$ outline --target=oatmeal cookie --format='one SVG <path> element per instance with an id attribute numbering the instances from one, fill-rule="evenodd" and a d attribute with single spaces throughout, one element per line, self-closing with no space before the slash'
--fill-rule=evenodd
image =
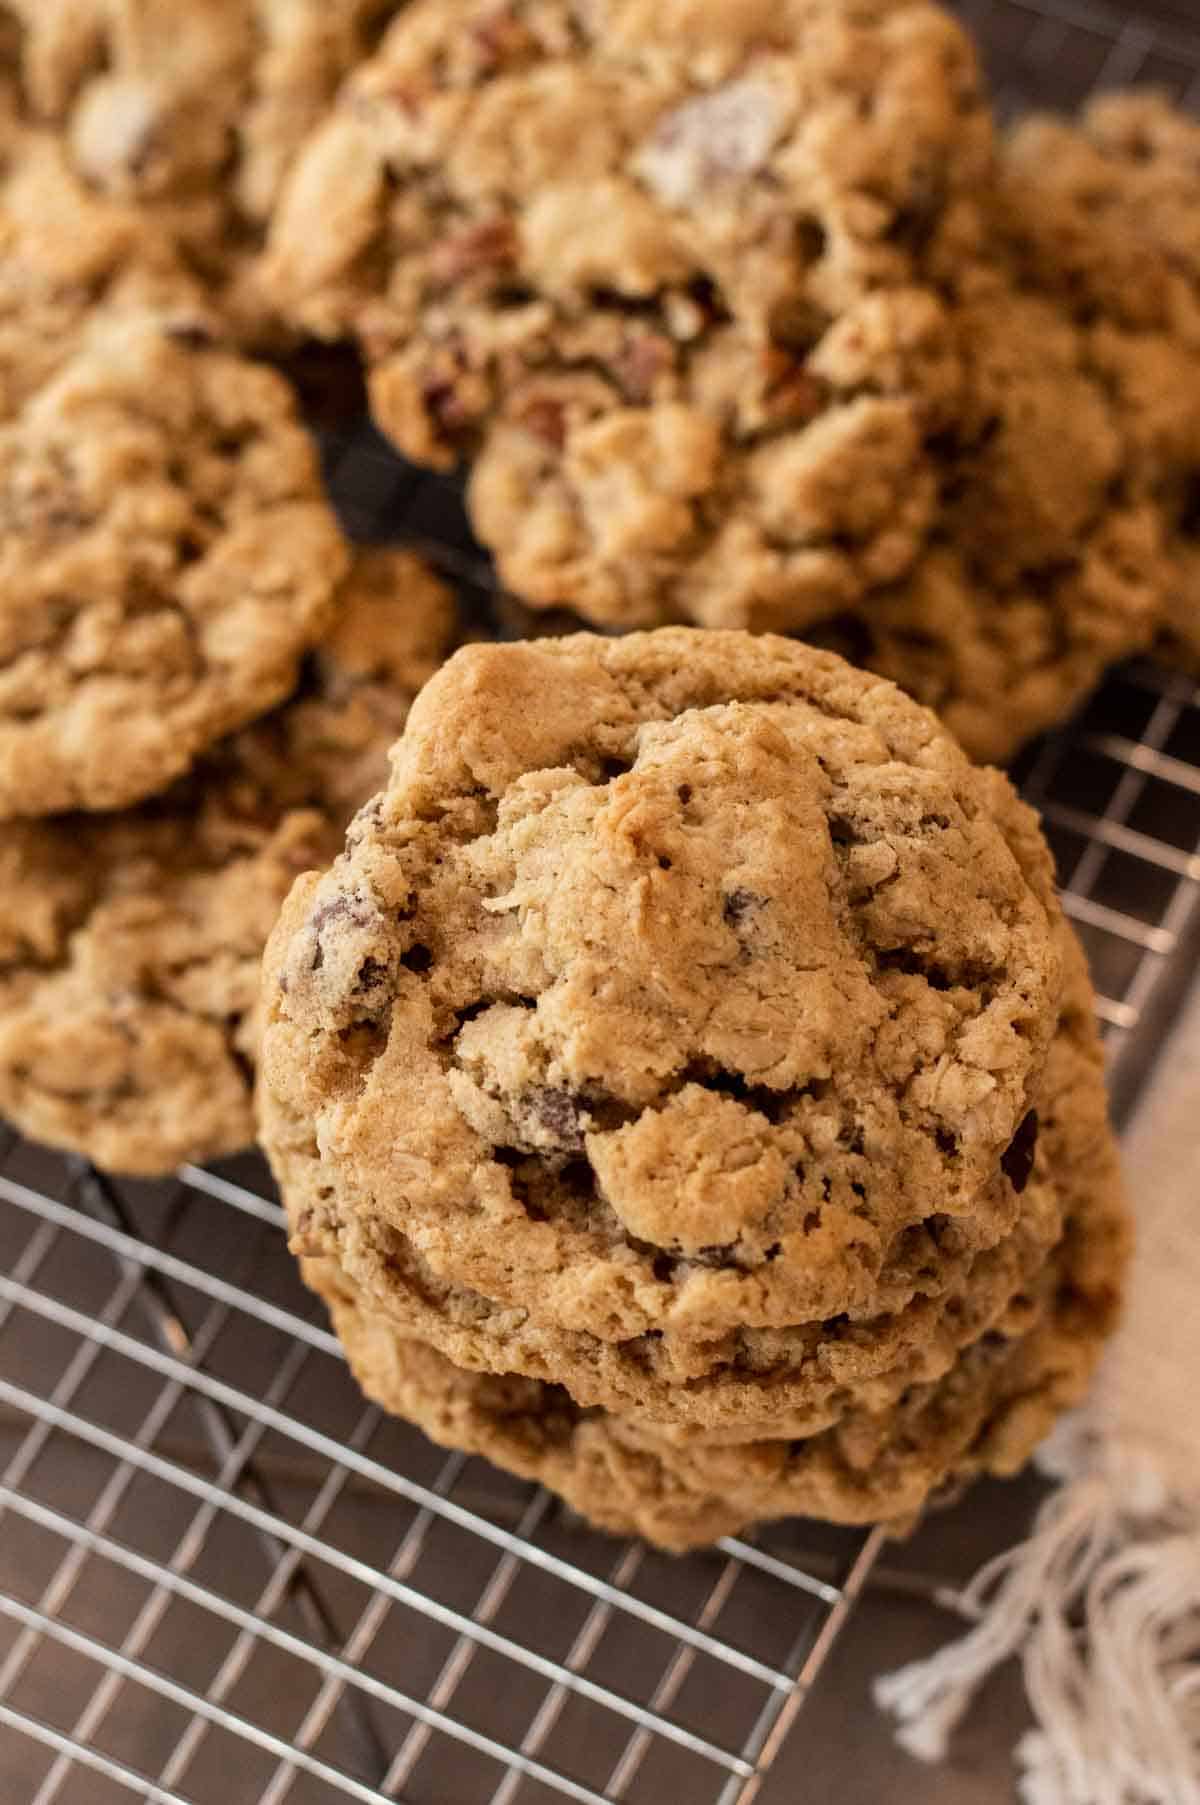
<path id="1" fill-rule="evenodd" d="M 342 594 L 338 625 L 314 657 L 305 690 L 296 700 L 217 747 L 165 796 L 127 812 L 8 824 L 0 838 L 0 1112 L 30 1136 L 85 1154 L 103 1167 L 151 1175 L 242 1147 L 254 1138 L 251 1091 L 259 965 L 267 936 L 296 873 L 334 854 L 347 818 L 386 778 L 387 753 L 414 693 L 451 642 L 453 618 L 446 590 L 412 553 L 379 551 L 360 555 Z"/>
<path id="2" fill-rule="evenodd" d="M 1030 738 L 1067 718 L 1099 682 L 1108 666 L 1149 644 L 1162 613 L 1164 591 L 1173 568 L 1160 513 L 1151 505 L 1114 514 L 1096 531 L 1082 556 L 1050 573 L 1024 573 L 1005 583 L 972 570 L 959 550 L 941 544 L 930 549 L 905 581 L 872 597 L 868 605 L 813 628 L 813 640 L 892 680 L 936 713 L 974 759 L 1004 763 Z"/>
<path id="3" fill-rule="evenodd" d="M 1200 535 L 1200 125 L 1159 93 L 1137 91 L 1102 96 L 1087 107 L 1078 122 L 1037 116 L 1013 132 L 1004 157 L 1003 223 L 1027 275 L 1075 318 L 1127 427 L 1145 484 L 1162 509 L 1169 562 L 1159 598 L 1164 650 L 1194 667 L 1200 666 L 1200 606 L 1194 581 Z"/>
<path id="4" fill-rule="evenodd" d="M 72 175 L 93 196 L 132 203 L 144 221 L 188 256 L 208 277 L 239 284 L 290 163 L 331 102 L 344 75 L 367 54 L 402 0 L 193 0 L 185 7 L 171 0 L 0 0 L 0 28 L 7 26 L 23 113 L 30 121 L 53 128 Z"/>
<path id="5" fill-rule="evenodd" d="M 5 119 L 0 107 L 0 426 L 6 423 L 72 357 L 89 322 L 100 310 L 155 305 L 191 321 L 202 304 L 197 289 L 174 255 L 131 206 L 90 193 L 72 171 L 61 139 L 52 132 L 31 130 Z"/>
<path id="6" fill-rule="evenodd" d="M 940 438 L 938 514 L 921 557 L 900 582 L 878 587 L 841 615 L 808 628 L 809 636 L 890 677 L 938 712 L 976 759 L 1007 759 L 1025 739 L 1070 715 L 1114 662 L 1151 646 L 1176 581 L 1175 520 L 1200 456 L 1200 360 L 1175 335 L 1071 310 L 1045 266 L 1032 264 L 1018 239 L 1054 208 L 1014 154 L 1001 168 L 994 243 L 977 247 L 947 272 L 948 310 L 961 357 L 962 379 L 956 421 Z"/>
<path id="7" fill-rule="evenodd" d="M 1039 1093 L 1022 1161 L 994 1182 L 1005 1191 L 1007 1233 L 992 1248 L 971 1246 L 960 1225 L 938 1216 L 908 1232 L 901 1252 L 883 1269 L 873 1306 L 828 1321 L 770 1330 L 743 1330 L 682 1342 L 662 1331 L 618 1343 L 558 1329 L 534 1313 L 502 1307 L 464 1288 L 440 1281 L 395 1231 L 321 1232 L 337 1220 L 331 1211 L 296 1210 L 294 1194 L 313 1196 L 314 1184 L 289 1185 L 285 1195 L 294 1223 L 292 1251 L 305 1258 L 328 1258 L 355 1271 L 363 1305 L 391 1319 L 397 1334 L 426 1342 L 464 1368 L 527 1376 L 562 1385 L 582 1406 L 600 1405 L 678 1439 L 733 1442 L 817 1433 L 853 1406 L 879 1411 L 910 1386 L 943 1377 L 964 1348 L 981 1337 L 1035 1278 L 1064 1229 L 1064 1206 L 1091 1160 L 1112 1158 L 1087 975 L 1076 943 L 1064 923 L 1071 983 Z"/>
<path id="8" fill-rule="evenodd" d="M 1196 233 L 1200 123 L 1173 106 L 1167 96 L 1149 89 L 1103 94 L 1085 108 L 1078 121 L 1039 114 L 1021 122 L 1011 134 L 1006 149 L 1007 216 L 1004 223 L 1018 245 L 1033 282 L 1078 314 L 1105 318 L 1135 330 L 1164 330 L 1191 347 L 1200 347 L 1200 244 Z"/>
<path id="9" fill-rule="evenodd" d="M 543 1482 L 598 1527 L 620 1534 L 636 1533 L 674 1552 L 704 1545 L 762 1518 L 806 1514 L 842 1523 L 904 1523 L 939 1493 L 983 1472 L 1009 1476 L 1018 1470 L 1060 1413 L 1080 1400 L 1117 1314 L 1130 1235 L 1113 1144 L 1105 1124 L 1077 1178 L 1069 1163 L 1061 1171 L 1068 1220 L 1065 1238 L 1032 1284 L 939 1381 L 913 1385 L 884 1409 L 850 1408 L 833 1426 L 809 1438 L 768 1439 L 733 1447 L 713 1446 L 699 1433 L 672 1441 L 619 1415 L 579 1407 L 564 1388 L 526 1378 L 467 1372 L 424 1343 L 405 1339 L 332 1259 L 307 1261 L 304 1276 L 326 1301 L 357 1378 L 369 1397 L 416 1422 L 441 1443 L 483 1455 L 521 1476 Z"/>
<path id="10" fill-rule="evenodd" d="M 124 806 L 163 788 L 216 739 L 278 703 L 292 689 L 301 657 L 329 626 L 346 561 L 344 542 L 322 493 L 316 455 L 281 377 L 212 343 L 203 320 L 166 310 L 103 310 L 69 360 L 0 431 L 0 499 L 5 527 L 0 558 L 0 817 Z"/>
<path id="11" fill-rule="evenodd" d="M 514 590 L 540 606 L 566 601 L 594 621 L 626 626 L 687 618 L 709 625 L 798 627 L 902 572 L 918 551 L 934 508 L 935 482 L 925 445 L 952 405 L 958 377 L 943 307 L 922 277 L 923 248 L 943 214 L 963 205 L 988 162 L 991 133 L 970 45 L 956 24 L 926 0 L 748 0 L 734 8 L 711 0 L 598 0 L 584 9 L 561 0 L 414 0 L 307 145 L 273 218 L 262 281 L 281 312 L 311 333 L 358 336 L 366 351 L 375 419 L 408 457 L 440 468 L 479 454 L 470 497 L 475 524 Z"/>
<path id="12" fill-rule="evenodd" d="M 422 694 L 395 755 L 390 788 L 354 822 L 344 858 L 295 887 L 268 957 L 265 1141 L 295 1208 L 400 1233 L 439 1279 L 611 1343 L 659 1330 L 709 1341 L 726 1330 L 781 1327 L 874 1307 L 880 1276 L 908 1230 L 938 1214 L 971 1226 L 1003 1161 L 1019 1159 L 1061 998 L 1059 915 L 1044 845 L 1003 777 L 974 769 L 934 719 L 887 684 L 794 641 L 674 628 L 612 640 L 588 636 L 460 651 Z"/>

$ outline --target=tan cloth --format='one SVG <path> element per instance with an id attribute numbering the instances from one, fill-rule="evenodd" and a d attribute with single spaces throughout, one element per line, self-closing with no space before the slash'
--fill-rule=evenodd
<path id="1" fill-rule="evenodd" d="M 1125 1166 L 1137 1213 L 1138 1249 L 1131 1275 L 1123 1325 L 1106 1358 L 1087 1417 L 1104 1433 L 1153 1446 L 1167 1463 L 1178 1486 L 1200 1491 L 1200 985 L 1197 981 L 1157 1065 L 1155 1077 L 1124 1140 Z"/>
<path id="2" fill-rule="evenodd" d="M 876 1683 L 877 1700 L 900 1720 L 899 1738 L 912 1753 L 936 1761 L 979 1685 L 1006 1657 L 1019 1656 L 1036 1725 L 1018 1747 L 1019 1795 L 1026 1805 L 1200 1805 L 1200 988 L 1196 982 L 1157 1064 L 1155 1079 L 1125 1138 L 1126 1166 L 1136 1213 L 1138 1239 L 1126 1314 L 1086 1406 L 1059 1427 L 1038 1460 L 1064 1483 L 1040 1510 L 1029 1540 L 990 1563 L 952 1603 L 976 1624 L 959 1642 Z"/>

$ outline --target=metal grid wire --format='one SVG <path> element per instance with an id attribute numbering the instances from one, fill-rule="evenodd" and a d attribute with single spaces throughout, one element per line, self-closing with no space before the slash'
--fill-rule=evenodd
<path id="1" fill-rule="evenodd" d="M 681 1562 L 591 1533 L 542 1492 L 433 1444 L 363 1402 L 316 1307 L 299 1285 L 262 1166 L 251 1156 L 159 1186 L 107 1180 L 85 1165 L 24 1144 L 0 1131 L 0 1798 L 15 1805 L 100 1805 L 134 1796 L 175 1805 L 332 1805 L 344 1799 L 506 1805 L 546 1801 L 748 1801 L 777 1756 L 874 1560 L 878 1537 L 792 1522 Z M 1071 729 L 1036 747 L 1017 774 L 1045 816 L 1069 910 L 1086 944 L 1098 986 L 1117 1112 L 1127 1109 L 1190 969 L 1200 927 L 1200 693 L 1184 678 L 1143 664 L 1118 672 Z M 1200 92 L 1200 37 L 1076 0 L 964 0 L 1007 104 L 1071 103 L 1098 83 L 1153 78 L 1193 101 Z M 376 537 L 382 528 L 429 542 L 479 625 L 493 620 L 491 575 L 465 531 L 455 486 L 408 469 L 360 428 L 327 434 L 327 466 L 350 530 Z"/>

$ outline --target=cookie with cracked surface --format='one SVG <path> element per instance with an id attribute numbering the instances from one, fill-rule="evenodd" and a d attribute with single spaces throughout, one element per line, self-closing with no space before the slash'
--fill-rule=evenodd
<path id="1" fill-rule="evenodd" d="M 1026 572 L 1004 584 L 972 570 L 959 551 L 946 545 L 930 548 L 904 582 L 873 596 L 867 606 L 820 624 L 811 637 L 896 683 L 935 712 L 975 760 L 1006 762 L 1026 740 L 1067 718 L 1098 683 L 1109 666 L 1150 643 L 1173 566 L 1159 513 L 1150 505 L 1113 515 L 1094 535 L 1082 556 L 1052 574 Z"/>
<path id="2" fill-rule="evenodd" d="M 346 570 L 345 544 L 322 492 L 316 456 L 283 379 L 209 341 L 202 318 L 120 309 L 98 314 L 73 356 L 0 432 L 0 501 L 6 525 L 0 557 L 0 817 L 125 806 L 164 788 L 216 740 L 279 702 L 293 687 L 301 657 L 332 623 L 336 590 Z"/>
<path id="3" fill-rule="evenodd" d="M 1017 207 L 1011 169 L 996 204 L 996 242 L 963 259 L 946 279 L 956 292 L 948 309 L 961 355 L 962 383 L 956 421 L 940 442 L 941 484 L 935 529 L 921 558 L 899 583 L 880 587 L 834 620 L 814 625 L 809 634 L 891 678 L 939 712 L 974 758 L 1005 760 L 1029 737 L 1069 716 L 1113 663 L 1152 644 L 1172 585 L 1175 537 L 1171 522 L 1200 452 L 1200 361 L 1175 336 L 1071 313 L 1055 286 L 1033 287 L 1037 274 L 1003 230 L 1009 208 L 1019 223 L 1036 219 L 1043 204 L 1040 187 L 1030 186 Z"/>
<path id="4" fill-rule="evenodd" d="M 886 684 L 816 650 L 768 636 L 669 629 L 612 640 L 591 636 L 462 650 L 424 690 L 396 752 L 390 788 L 353 823 L 346 853 L 328 874 L 296 885 L 268 956 L 264 1139 L 297 1209 L 331 1201 L 341 1217 L 396 1229 L 440 1278 L 611 1343 L 666 1329 L 681 1338 L 791 1325 L 873 1307 L 881 1274 L 911 1227 L 938 1213 L 971 1224 L 1035 1097 L 1060 1002 L 1061 946 L 1048 854 L 1003 777 L 974 769 L 933 717 Z"/>
<path id="5" fill-rule="evenodd" d="M 1073 940 L 1065 949 L 1072 980 L 1037 1099 L 1037 1109 L 995 1183 L 1005 1191 L 1007 1233 L 992 1247 L 974 1248 L 956 1224 L 940 1216 L 908 1232 L 905 1248 L 885 1269 L 872 1307 L 826 1321 L 772 1330 L 741 1330 L 683 1342 L 661 1331 L 616 1344 L 557 1329 L 533 1313 L 507 1308 L 437 1278 L 401 1235 L 356 1221 L 339 1224 L 334 1209 L 296 1208 L 295 1195 L 315 1195 L 313 1183 L 286 1184 L 283 1196 L 293 1223 L 292 1252 L 354 1270 L 363 1306 L 390 1319 L 397 1334 L 427 1343 L 465 1369 L 528 1376 L 563 1386 L 580 1406 L 601 1405 L 675 1439 L 737 1442 L 817 1433 L 854 1406 L 880 1412 L 909 1386 L 941 1378 L 965 1348 L 987 1332 L 1038 1273 L 1063 1231 L 1064 1211 L 1090 1162 L 1112 1156 L 1087 976 Z"/>
<path id="6" fill-rule="evenodd" d="M 944 212 L 962 204 L 989 159 L 990 130 L 969 42 L 946 15 L 923 0 L 753 0 L 733 8 L 710 0 L 596 0 L 415 0 L 398 18 L 301 157 L 273 218 L 263 282 L 282 312 L 318 335 L 357 334 L 366 348 L 375 418 L 406 455 L 441 468 L 480 453 L 471 493 L 474 521 L 515 591 L 541 606 L 566 601 L 593 620 L 628 626 L 686 617 L 711 625 L 797 626 L 902 571 L 920 545 L 935 499 L 925 440 L 946 412 L 958 381 L 943 309 L 922 278 L 923 245 Z"/>
<path id="7" fill-rule="evenodd" d="M 1074 121 L 1039 116 L 1021 124 L 1010 137 L 1003 164 L 1003 223 L 1027 274 L 1075 317 L 1113 392 L 1165 521 L 1169 566 L 1160 595 L 1161 650 L 1195 667 L 1200 661 L 1200 610 L 1195 599 L 1200 412 L 1200 124 L 1153 90 L 1102 95 Z"/>
<path id="8" fill-rule="evenodd" d="M 946 279 L 958 289 L 948 309 L 961 358 L 962 382 L 956 419 L 940 443 L 941 482 L 935 527 L 920 558 L 899 583 L 881 586 L 833 619 L 810 627 L 809 635 L 892 679 L 940 714 L 975 759 L 1006 760 L 1027 738 L 1065 719 L 1112 664 L 1152 645 L 1171 591 L 1181 595 L 1173 518 L 1200 458 L 1200 360 L 1172 334 L 1072 314 L 1048 273 L 1023 258 L 1012 220 L 1035 223 L 1044 204 L 1040 185 L 1018 190 L 1012 168 L 1002 167 L 996 244 L 963 260 Z"/>
<path id="9" fill-rule="evenodd" d="M 31 130 L 0 109 L 0 425 L 12 419 L 23 404 L 69 360 L 90 320 L 99 310 L 142 305 L 177 311 L 181 320 L 193 320 L 201 303 L 196 288 L 170 250 L 147 226 L 134 208 L 89 192 L 70 167 L 61 139 L 52 132 Z"/>
<path id="10" fill-rule="evenodd" d="M 263 945 L 296 873 L 334 853 L 347 817 L 386 777 L 387 753 L 416 689 L 451 643 L 453 618 L 445 588 L 411 552 L 362 553 L 343 592 L 338 625 L 313 659 L 306 688 L 296 700 L 220 745 L 166 795 L 132 811 L 7 824 L 0 839 L 0 1112 L 28 1135 L 84 1154 L 103 1167 L 149 1175 L 240 1148 L 253 1140 L 252 1084 L 259 966 Z"/>
<path id="11" fill-rule="evenodd" d="M 1076 120 L 1038 114 L 1018 124 L 1008 138 L 1005 157 L 1006 229 L 1011 232 L 1033 280 L 1075 313 L 1108 319 L 1135 330 L 1165 330 L 1192 347 L 1200 346 L 1200 256 L 1196 228 L 1200 123 L 1171 104 L 1167 95 L 1151 89 L 1103 94 L 1089 103 Z"/>
<path id="12" fill-rule="evenodd" d="M 93 196 L 132 204 L 141 220 L 179 249 L 244 308 L 258 300 L 253 285 L 242 293 L 252 255 L 291 159 L 331 102 L 341 79 L 370 49 L 401 0 L 208 0 L 182 7 L 174 0 L 144 0 L 134 8 L 115 0 L 3 0 L 0 27 L 6 26 L 24 116 L 53 129 L 70 174 Z"/>
<path id="13" fill-rule="evenodd" d="M 672 1442 L 613 1413 L 580 1408 L 562 1387 L 524 1378 L 466 1372 L 424 1343 L 407 1339 L 332 1259 L 305 1261 L 305 1278 L 327 1303 L 356 1375 L 369 1397 L 415 1422 L 444 1445 L 477 1452 L 521 1476 L 548 1485 L 596 1526 L 620 1534 L 636 1533 L 674 1552 L 704 1545 L 762 1518 L 804 1514 L 842 1523 L 884 1522 L 903 1526 L 937 1494 L 985 1472 L 1007 1477 L 1019 1470 L 1059 1414 L 1079 1401 L 1115 1321 L 1129 1249 L 1129 1228 L 1113 1144 L 1105 1124 L 1076 1182 L 1071 1165 L 1062 1168 L 1068 1213 L 1065 1238 L 1025 1294 L 937 1382 L 914 1385 L 882 1410 L 851 1408 L 837 1423 L 812 1437 L 763 1440 L 734 1447 L 712 1446 L 699 1434 Z"/>

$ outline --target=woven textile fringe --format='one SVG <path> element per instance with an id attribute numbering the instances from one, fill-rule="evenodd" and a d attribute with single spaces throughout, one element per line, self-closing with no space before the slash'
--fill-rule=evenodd
<path id="1" fill-rule="evenodd" d="M 988 1564 L 954 1603 L 976 1626 L 958 1642 L 877 1682 L 876 1699 L 899 1719 L 898 1740 L 922 1760 L 942 1759 L 951 1733 L 985 1677 L 1012 1654 L 1022 1658 L 1030 1703 L 1039 1727 L 1017 1747 L 1021 1797 L 1029 1805 L 1200 1805 L 1200 1495 L 1187 1501 L 1165 1491 L 1154 1460 L 1120 1456 L 1067 1483 L 1042 1506 L 1029 1539 Z"/>
<path id="2" fill-rule="evenodd" d="M 1035 1727 L 1018 1745 L 1019 1795 L 1028 1805 L 1200 1805 L 1200 1000 L 1197 993 L 1159 1063 L 1161 1077 L 1125 1144 L 1138 1238 L 1127 1313 L 1087 1407 L 1063 1424 L 1039 1454 L 1039 1464 L 1062 1483 L 1041 1507 L 1028 1539 L 988 1564 L 964 1592 L 942 1597 L 975 1626 L 955 1643 L 876 1682 L 876 1698 L 898 1721 L 898 1739 L 909 1752 L 930 1762 L 944 1757 L 951 1733 L 987 1676 L 1012 1655 L 1020 1659 Z"/>

